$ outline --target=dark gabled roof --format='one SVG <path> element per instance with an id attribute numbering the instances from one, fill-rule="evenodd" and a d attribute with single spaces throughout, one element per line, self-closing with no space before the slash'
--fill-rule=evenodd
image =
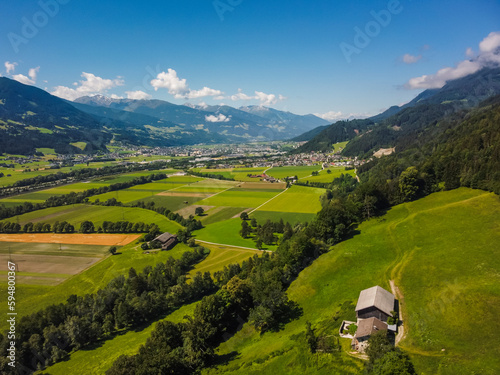
<path id="1" fill-rule="evenodd" d="M 156 237 L 154 240 L 161 241 L 159 242 L 165 243 L 172 239 L 172 238 L 176 238 L 176 236 L 168 232 L 166 232 Z"/>
<path id="2" fill-rule="evenodd" d="M 393 311 L 394 307 L 395 298 L 393 294 L 384 289 L 379 286 L 374 286 L 374 287 L 361 291 L 356 308 L 356 312 L 367 308 L 374 307 L 378 309 L 388 315 L 392 317 L 391 311 Z"/>
<path id="3" fill-rule="evenodd" d="M 388 325 L 380 320 L 374 317 L 370 318 L 364 319 L 358 321 L 358 327 L 355 336 L 356 338 L 360 338 L 364 337 L 369 336 L 378 331 L 387 331 Z"/>

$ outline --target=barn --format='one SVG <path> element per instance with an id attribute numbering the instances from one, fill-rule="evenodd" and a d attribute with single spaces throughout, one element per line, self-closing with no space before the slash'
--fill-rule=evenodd
<path id="1" fill-rule="evenodd" d="M 364 352 L 368 344 L 368 340 L 373 333 L 380 331 L 387 331 L 388 325 L 384 322 L 374 317 L 369 318 L 358 321 L 358 327 L 355 335 L 353 339 L 351 344 L 353 349 L 360 352 Z"/>
<path id="2" fill-rule="evenodd" d="M 395 309 L 395 298 L 393 294 L 384 289 L 379 286 L 375 286 L 368 289 L 362 290 L 360 293 L 356 308 L 356 314 L 358 319 L 376 318 L 381 321 L 386 322 L 388 318 L 393 316 L 393 312 Z"/>
<path id="3" fill-rule="evenodd" d="M 165 232 L 154 239 L 153 241 L 160 241 L 162 250 L 168 250 L 172 248 L 176 245 L 178 241 L 177 236 L 172 234 L 168 232 Z"/>

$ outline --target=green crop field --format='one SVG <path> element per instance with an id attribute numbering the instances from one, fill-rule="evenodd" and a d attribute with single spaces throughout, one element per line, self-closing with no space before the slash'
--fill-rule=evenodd
<path id="1" fill-rule="evenodd" d="M 190 274 L 192 275 L 198 272 L 204 273 L 205 272 L 210 272 L 213 276 L 213 273 L 222 269 L 230 264 L 239 263 L 257 254 L 258 255 L 262 254 L 262 252 L 258 250 L 248 250 L 224 246 L 218 246 L 209 244 L 199 243 L 210 250 L 208 257 L 194 267 Z"/>
<path id="2" fill-rule="evenodd" d="M 303 213 L 312 213 L 314 214 L 321 210 L 320 196 L 325 193 L 324 189 L 293 185 L 283 193 L 259 208 L 258 211 L 290 212 Z"/>
<path id="3" fill-rule="evenodd" d="M 241 229 L 241 219 L 237 218 L 206 225 L 206 227 L 200 230 L 193 232 L 195 239 L 220 244 L 235 246 L 239 246 L 256 249 L 254 241 L 249 238 L 245 239 L 240 236 L 239 232 Z M 273 245 L 269 246 L 264 244 L 264 250 L 275 250 L 277 246 Z"/>
<path id="4" fill-rule="evenodd" d="M 499 242 L 500 202 L 498 196 L 481 191 L 462 188 L 453 191 L 437 193 L 418 201 L 393 207 L 385 216 L 362 223 L 359 227 L 360 234 L 335 246 L 301 273 L 288 290 L 289 297 L 298 303 L 303 310 L 302 317 L 288 324 L 280 332 L 260 334 L 247 325 L 232 338 L 219 347 L 219 355 L 235 354 L 233 360 L 217 369 L 207 370 L 204 374 L 303 374 L 362 373 L 362 362 L 347 355 L 350 340 L 341 340 L 345 350 L 342 354 L 310 355 L 304 333 L 306 321 L 310 322 L 318 334 L 337 335 L 342 319 L 354 319 L 354 308 L 360 291 L 376 284 L 390 290 L 389 280 L 394 280 L 404 297 L 401 301 L 406 338 L 399 345 L 411 355 L 418 374 L 454 375 L 459 374 L 497 374 L 500 367 L 500 321 L 497 316 L 500 309 L 500 265 Z"/>
<path id="5" fill-rule="evenodd" d="M 78 205 L 56 207 L 35 211 L 12 218 L 2 220 L 11 222 L 18 219 L 20 224 L 23 225 L 29 222 L 46 222 L 52 224 L 58 221 L 66 221 L 74 225 L 76 230 L 78 230 L 80 223 L 86 220 L 92 221 L 96 227 L 102 225 L 103 221 L 120 221 L 124 220 L 132 222 L 140 222 L 157 224 L 161 230 L 176 233 L 182 226 L 153 211 L 139 208 L 112 206 L 111 207 L 76 204 Z"/>
<path id="6" fill-rule="evenodd" d="M 205 212 L 205 216 L 202 216 L 200 219 L 204 225 L 212 224 L 213 223 L 230 219 L 237 215 L 241 214 L 245 209 L 241 207 L 227 207 L 219 206 Z"/>
<path id="7" fill-rule="evenodd" d="M 250 207 L 255 208 L 261 205 L 281 192 L 279 190 L 271 191 L 265 191 L 234 188 L 223 192 L 215 196 L 204 199 L 198 203 L 201 205 L 216 206 Z"/>
<path id="8" fill-rule="evenodd" d="M 281 179 L 291 176 L 297 176 L 299 179 L 311 175 L 313 171 L 321 171 L 321 165 L 314 165 L 312 166 L 295 166 L 275 167 L 267 171 L 267 175 L 272 176 L 276 178 Z"/>
<path id="9" fill-rule="evenodd" d="M 326 169 L 320 171 L 318 176 L 311 176 L 298 179 L 302 182 L 308 181 L 312 182 L 316 182 L 331 183 L 334 179 L 339 177 L 343 174 L 348 174 L 355 177 L 355 173 L 353 169 L 347 170 L 343 167 L 333 167 L 333 166 Z M 326 171 L 330 170 L 331 172 L 330 174 Z"/>
<path id="10" fill-rule="evenodd" d="M 130 202 L 130 204 L 134 204 L 140 201 L 146 203 L 151 202 L 155 202 L 155 207 L 164 207 L 174 212 L 186 207 L 197 202 L 204 197 L 180 196 L 171 196 L 153 195 L 155 196 L 150 196 L 146 198 L 141 199 L 137 201 Z"/>
<path id="11" fill-rule="evenodd" d="M 282 218 L 285 223 L 289 222 L 292 226 L 298 223 L 311 222 L 315 218 L 316 214 L 310 213 L 283 212 L 271 211 L 264 211 L 258 210 L 253 212 L 249 217 L 254 218 L 258 221 L 258 223 L 262 224 L 269 220 L 273 222 L 279 222 Z"/>
<path id="12" fill-rule="evenodd" d="M 268 168 L 262 167 L 260 168 L 238 168 L 216 169 L 208 169 L 194 168 L 193 171 L 198 172 L 212 174 L 220 175 L 227 178 L 232 178 L 237 181 L 258 181 L 258 179 L 249 177 L 248 174 L 257 175 L 262 174 Z"/>

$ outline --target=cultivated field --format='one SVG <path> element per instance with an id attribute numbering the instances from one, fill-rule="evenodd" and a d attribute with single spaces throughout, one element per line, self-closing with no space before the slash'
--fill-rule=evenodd
<path id="1" fill-rule="evenodd" d="M 19 285 L 16 291 L 16 298 L 19 318 L 33 313 L 52 304 L 64 303 L 71 294 L 82 295 L 88 293 L 93 293 L 104 286 L 115 277 L 126 274 L 131 267 L 141 271 L 148 265 L 153 266 L 160 262 L 164 262 L 170 257 L 179 258 L 184 252 L 190 248 L 183 244 L 179 244 L 169 251 L 152 252 L 144 253 L 137 244 L 132 243 L 119 249 L 120 255 L 108 256 L 82 272 L 71 277 L 64 275 L 65 281 L 54 286 L 49 286 L 41 284 L 33 285 Z M 6 295 L 6 283 L 1 282 L 0 287 L 0 295 Z M 0 332 L 6 328 L 6 321 L 0 321 Z M 0 306 L 0 313 L 5 313 L 6 306 Z M 104 252 L 101 257 L 105 255 L 108 247 L 101 248 Z"/>
<path id="2" fill-rule="evenodd" d="M 322 169 L 321 165 L 317 165 L 307 166 L 294 166 L 276 167 L 269 169 L 266 173 L 270 176 L 272 176 L 279 179 L 283 179 L 287 177 L 293 176 L 297 176 L 299 179 L 311 175 L 313 171 L 319 171 Z"/>
<path id="3" fill-rule="evenodd" d="M 453 191 L 437 193 L 423 199 L 394 207 L 385 216 L 362 223 L 358 228 L 361 234 L 337 245 L 302 272 L 289 289 L 288 294 L 303 310 L 302 317 L 288 324 L 280 332 L 259 334 L 247 325 L 233 337 L 219 347 L 219 354 L 239 353 L 230 362 L 216 370 L 206 370 L 204 374 L 277 374 L 293 365 L 294 373 L 308 374 L 357 373 L 363 372 L 363 363 L 347 355 L 350 340 L 341 340 L 345 350 L 342 354 L 310 355 L 303 331 L 308 320 L 317 334 L 336 335 L 342 320 L 355 318 L 354 309 L 360 290 L 377 285 L 390 290 L 389 280 L 394 280 L 401 293 L 404 328 L 407 336 L 400 345 L 410 353 L 418 374 L 496 374 L 500 364 L 500 322 L 497 315 L 500 310 L 500 284 L 497 279 L 500 272 L 500 248 L 493 245 L 499 243 L 500 202 L 498 196 L 482 191 L 461 188 Z"/>
<path id="4" fill-rule="evenodd" d="M 49 233 L 27 233 L 25 234 L 0 234 L 0 242 L 10 242 L 33 243 L 69 244 L 94 245 L 105 245 L 109 246 L 113 245 L 118 246 L 122 246 L 126 245 L 140 237 L 140 234 L 101 234 L 97 233 L 85 234 L 75 233 L 71 234 Z"/>
<path id="5" fill-rule="evenodd" d="M 315 188 L 293 185 L 285 192 L 263 206 L 258 210 L 265 211 L 288 212 L 307 213 L 316 213 L 321 209 L 320 196 L 325 193 L 324 189 Z"/>
<path id="6" fill-rule="evenodd" d="M 355 173 L 353 169 L 347 170 L 343 167 L 337 167 L 331 166 L 319 172 L 319 175 L 306 177 L 299 179 L 302 182 L 308 181 L 313 182 L 331 183 L 334 179 L 339 177 L 343 174 L 348 174 L 355 177 Z M 331 173 L 326 172 L 330 169 Z"/>

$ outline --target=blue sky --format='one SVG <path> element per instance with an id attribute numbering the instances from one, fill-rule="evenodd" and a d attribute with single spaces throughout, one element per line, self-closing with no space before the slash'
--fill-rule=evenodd
<path id="1" fill-rule="evenodd" d="M 25 0 L 21 1 L 3 1 L 0 5 L 0 73 L 67 98 L 99 93 L 110 96 L 162 99 L 179 104 L 187 102 L 215 104 L 222 103 L 234 106 L 262 104 L 300 114 L 317 113 L 333 120 L 351 115 L 376 114 L 392 105 L 409 101 L 426 87 L 437 87 L 451 77 L 459 76 L 475 69 L 461 64 L 468 59 L 476 60 L 482 57 L 481 41 L 490 36 L 484 44 L 497 46 L 497 34 L 490 33 L 500 32 L 500 1 L 486 0 L 427 1 L 423 0 L 345 1 L 182 0 L 170 1 Z M 454 69 L 435 74 L 446 66 Z"/>

